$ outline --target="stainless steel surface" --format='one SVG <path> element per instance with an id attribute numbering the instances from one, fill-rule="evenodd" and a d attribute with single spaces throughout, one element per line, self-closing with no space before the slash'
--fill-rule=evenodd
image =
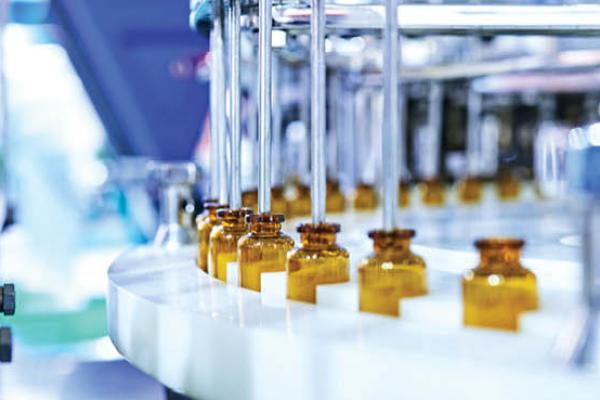
<path id="1" fill-rule="evenodd" d="M 272 33 L 271 24 L 272 26 L 271 0 L 261 0 L 259 3 L 259 42 L 258 47 L 259 53 L 258 62 L 259 86 L 258 90 L 259 100 L 259 170 L 258 193 L 258 213 L 269 213 L 271 210 L 271 163 L 272 155 L 271 151 L 272 129 L 271 113 L 272 95 L 272 47 Z"/>
<path id="2" fill-rule="evenodd" d="M 216 70 L 211 72 L 211 97 L 211 112 L 215 111 L 214 118 L 211 114 L 211 143 L 214 139 L 214 147 L 211 147 L 211 167 L 214 167 L 213 158 L 216 159 L 216 184 L 211 183 L 211 188 L 216 185 L 217 187 L 217 192 L 213 194 L 220 204 L 228 204 L 228 186 L 227 161 L 226 128 L 227 123 L 226 118 L 226 76 L 225 31 L 224 26 L 225 18 L 224 5 L 222 0 L 215 0 L 212 2 L 213 12 L 213 18 L 211 36 L 211 41 L 212 67 Z M 218 126 L 213 127 L 213 123 Z"/>
<path id="3" fill-rule="evenodd" d="M 397 0 L 385 0 L 386 5 L 383 54 L 384 60 L 384 103 L 382 131 L 382 169 L 383 191 L 383 228 L 388 231 L 397 227 L 396 215 L 398 206 L 398 189 L 399 185 L 398 172 L 398 148 L 399 144 L 398 103 L 398 75 L 399 57 L 398 34 Z"/>
<path id="4" fill-rule="evenodd" d="M 180 163 L 154 163 L 149 165 L 149 171 L 153 180 L 158 184 L 159 192 L 159 225 L 154 240 L 154 246 L 163 247 L 169 250 L 174 250 L 194 242 L 196 238 L 192 223 L 194 211 L 194 203 L 192 195 L 192 187 L 197 181 L 197 168 L 193 163 L 184 162 Z"/>
<path id="5" fill-rule="evenodd" d="M 423 4 L 399 4 L 398 9 L 399 30 L 405 35 L 443 34 L 458 35 L 471 35 L 475 34 L 490 35 L 509 34 L 554 35 L 575 36 L 600 34 L 600 6 L 595 4 L 549 5 L 498 5 L 476 4 L 455 5 Z M 353 29 L 383 29 L 386 9 L 380 4 L 341 4 L 328 4 L 326 8 L 326 29 L 344 30 Z M 285 29 L 295 30 L 308 28 L 311 10 L 303 6 L 286 5 L 274 8 L 274 28 Z M 251 18 L 246 22 L 251 25 L 256 25 L 255 19 Z"/>
<path id="6" fill-rule="evenodd" d="M 229 31 L 229 51 L 230 85 L 230 131 L 231 143 L 230 196 L 229 205 L 234 210 L 238 209 L 242 206 L 241 199 L 241 70 L 241 34 L 240 29 L 241 7 L 241 0 L 231 0 L 229 4 L 229 10 L 228 17 L 230 22 Z"/>
<path id="7" fill-rule="evenodd" d="M 326 115 L 325 88 L 326 84 L 325 77 L 325 0 L 311 0 L 311 9 L 316 11 L 311 14 L 310 26 L 311 30 L 311 97 L 311 194 L 312 222 L 316 224 L 325 223 L 326 197 L 326 168 L 325 159 L 326 155 L 325 130 Z"/>

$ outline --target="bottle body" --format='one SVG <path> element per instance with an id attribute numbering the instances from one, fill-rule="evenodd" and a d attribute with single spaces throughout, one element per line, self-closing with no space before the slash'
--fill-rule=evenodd
<path id="1" fill-rule="evenodd" d="M 240 275 L 240 286 L 249 289 L 257 291 L 261 291 L 261 274 L 264 272 L 285 272 L 287 252 L 293 248 L 294 244 L 292 239 L 280 231 L 283 215 L 273 215 L 265 214 L 249 217 L 250 232 L 239 240 L 238 247 L 238 251 Z"/>
<path id="2" fill-rule="evenodd" d="M 327 213 L 343 213 L 346 209 L 346 200 L 345 196 L 340 189 L 338 181 L 328 181 L 327 184 L 326 210 Z"/>
<path id="3" fill-rule="evenodd" d="M 398 202 L 398 203 L 401 208 L 405 208 L 409 206 L 410 204 L 410 199 L 411 185 L 407 182 L 405 181 L 401 181 L 399 185 Z"/>
<path id="4" fill-rule="evenodd" d="M 205 212 L 197 218 L 196 222 L 198 241 L 198 249 L 197 266 L 205 272 L 208 272 L 209 257 L 210 255 L 209 249 L 210 235 L 214 227 L 220 224 L 217 214 L 217 210 L 220 208 L 226 208 L 226 205 L 221 206 L 214 202 L 208 202 L 204 203 Z"/>
<path id="5" fill-rule="evenodd" d="M 465 325 L 517 331 L 519 327 L 519 317 L 523 312 L 536 310 L 538 306 L 537 281 L 535 275 L 520 264 L 519 257 L 522 241 L 506 239 L 491 239 L 477 242 L 481 250 L 481 256 L 482 260 L 479 266 L 465 274 L 462 281 L 463 299 L 463 320 Z M 508 245 L 495 243 L 494 240 L 508 241 Z"/>
<path id="6" fill-rule="evenodd" d="M 214 227 L 210 235 L 210 261 L 212 268 L 212 272 L 214 277 L 225 282 L 227 281 L 227 269 L 230 264 L 237 262 L 237 251 L 239 239 L 248 232 L 245 220 L 246 216 L 251 214 L 251 210 L 245 208 L 240 210 L 219 210 L 217 214 L 221 221 L 221 225 Z"/>
<path id="7" fill-rule="evenodd" d="M 459 199 L 461 203 L 469 205 L 480 203 L 482 198 L 482 185 L 480 179 L 472 176 L 469 176 L 459 182 L 457 190 Z"/>
<path id="8" fill-rule="evenodd" d="M 511 201 L 516 200 L 520 196 L 521 190 L 521 183 L 511 170 L 504 170 L 499 173 L 498 179 L 496 187 L 496 191 L 498 198 L 502 201 Z"/>
<path id="9" fill-rule="evenodd" d="M 376 188 L 372 185 L 364 183 L 360 183 L 356 187 L 353 200 L 353 208 L 358 211 L 372 211 L 376 209 L 379 204 L 379 197 Z"/>
<path id="10" fill-rule="evenodd" d="M 360 263 L 358 268 L 359 278 L 359 307 L 361 311 L 393 316 L 400 316 L 399 300 L 404 297 L 412 297 L 425 295 L 427 291 L 426 264 L 421 257 L 411 252 L 409 241 L 414 235 L 414 230 L 394 230 L 392 231 L 373 231 L 368 234 L 374 241 L 375 252 Z"/>
<path id="11" fill-rule="evenodd" d="M 433 178 L 431 179 L 427 179 L 420 183 L 419 187 L 420 191 L 421 201 L 424 205 L 432 207 L 440 207 L 444 205 L 446 198 L 445 188 L 443 183 L 437 178 Z"/>
<path id="12" fill-rule="evenodd" d="M 285 215 L 288 210 L 288 202 L 285 196 L 284 188 L 280 186 L 272 187 L 271 194 L 271 212 L 274 214 L 280 214 Z"/>
<path id="13" fill-rule="evenodd" d="M 340 283 L 349 281 L 349 255 L 347 251 L 336 244 L 335 239 L 336 234 L 339 230 L 339 225 L 333 224 L 303 224 L 297 229 L 301 234 L 302 247 L 291 250 L 288 254 L 287 259 L 288 285 L 287 295 L 288 299 L 312 303 L 316 303 L 316 291 L 317 285 L 326 284 Z"/>
<path id="14" fill-rule="evenodd" d="M 294 184 L 294 194 L 288 205 L 288 216 L 295 217 L 301 217 L 310 216 L 311 212 L 311 197 L 310 188 L 302 183 L 298 182 Z"/>
<path id="15" fill-rule="evenodd" d="M 242 203 L 243 207 L 248 208 L 252 210 L 255 212 L 257 211 L 258 203 L 258 190 L 256 189 L 251 189 L 253 190 L 248 190 L 243 192 L 242 195 Z"/>

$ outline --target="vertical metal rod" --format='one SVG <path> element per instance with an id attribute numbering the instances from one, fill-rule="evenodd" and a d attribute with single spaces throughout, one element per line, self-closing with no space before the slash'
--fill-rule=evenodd
<path id="1" fill-rule="evenodd" d="M 210 184 L 209 195 L 210 199 L 218 199 L 219 195 L 219 185 L 220 181 L 219 170 L 219 145 L 218 147 L 219 125 L 218 98 L 220 95 L 218 89 L 218 84 L 219 76 L 222 72 L 217 65 L 215 50 L 218 45 L 216 43 L 218 40 L 216 32 L 213 25 L 210 35 L 211 61 L 210 69 L 210 162 L 209 166 L 210 170 Z"/>
<path id="2" fill-rule="evenodd" d="M 383 52 L 384 62 L 384 122 L 382 126 L 382 164 L 383 186 L 383 228 L 388 231 L 396 228 L 396 216 L 398 205 L 398 139 L 399 135 L 398 112 L 398 33 L 397 0 L 386 0 L 385 7 L 384 46 Z"/>
<path id="3" fill-rule="evenodd" d="M 272 100 L 271 104 L 272 110 L 272 122 L 271 126 L 272 132 L 271 163 L 271 174 L 272 184 L 276 185 L 282 185 L 282 158 L 281 145 L 282 123 L 281 101 L 280 100 L 278 86 L 279 88 L 279 71 L 280 65 L 278 56 L 274 54 L 272 59 L 271 70 L 271 96 Z"/>
<path id="4" fill-rule="evenodd" d="M 240 19 L 241 9 L 240 0 L 231 0 L 230 7 L 230 24 L 229 29 L 230 51 L 229 55 L 230 61 L 230 121 L 231 137 L 231 168 L 230 207 L 234 210 L 241 208 L 241 126 L 240 119 L 241 109 L 240 105 L 241 97 L 241 75 L 240 70 L 241 64 Z"/>
<path id="5" fill-rule="evenodd" d="M 398 113 L 399 117 L 398 122 L 398 162 L 399 179 L 401 180 L 409 178 L 406 143 L 407 129 L 407 107 L 408 99 L 402 84 L 398 84 Z"/>
<path id="6" fill-rule="evenodd" d="M 311 17 L 310 21 L 311 41 L 311 165 L 312 169 L 311 192 L 312 222 L 316 224 L 325 223 L 326 180 L 325 157 L 326 153 L 325 144 L 325 115 L 326 111 L 325 102 L 325 15 L 324 0 L 311 0 Z"/>
<path id="7" fill-rule="evenodd" d="M 442 120 L 443 90 L 441 82 L 431 82 L 428 101 L 429 101 L 428 110 L 428 123 L 429 127 L 428 131 L 429 139 L 427 142 L 429 148 L 425 150 L 427 155 L 425 169 L 426 171 L 425 178 L 433 178 L 437 177 L 440 171 L 441 133 L 442 135 Z"/>
<path id="8" fill-rule="evenodd" d="M 211 113 L 212 111 L 212 104 L 214 101 L 215 121 L 215 126 L 211 130 L 211 142 L 214 140 L 215 147 L 211 148 L 211 168 L 215 167 L 215 162 L 213 162 L 213 153 L 216 160 L 216 168 L 218 171 L 216 196 L 220 204 L 228 204 L 227 154 L 226 135 L 226 91 L 225 70 L 224 21 L 224 9 L 222 0 L 213 0 L 213 28 L 211 34 L 211 42 L 212 64 L 214 70 L 211 74 L 211 94 L 215 97 L 211 99 Z M 213 93 L 212 86 L 214 86 L 214 91 Z M 211 127 L 213 122 L 211 118 Z"/>
<path id="9" fill-rule="evenodd" d="M 480 94 L 471 87 L 469 89 L 467 101 L 467 174 L 470 176 L 476 176 L 480 174 L 481 144 L 481 121 L 482 99 Z"/>
<path id="10" fill-rule="evenodd" d="M 259 213 L 269 213 L 271 210 L 271 157 L 271 114 L 272 88 L 271 84 L 272 36 L 272 19 L 271 0 L 259 0 L 259 97 L 259 171 L 258 194 L 258 209 Z"/>

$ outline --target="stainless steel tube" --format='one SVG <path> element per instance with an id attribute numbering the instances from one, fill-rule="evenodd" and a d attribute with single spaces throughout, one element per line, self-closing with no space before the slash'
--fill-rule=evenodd
<path id="1" fill-rule="evenodd" d="M 383 197 L 383 228 L 388 231 L 396 228 L 396 216 L 398 205 L 398 189 L 399 185 L 398 172 L 398 139 L 399 135 L 398 112 L 398 31 L 397 0 L 386 0 L 385 5 L 384 46 L 383 50 L 384 64 L 384 112 L 382 128 L 382 163 Z"/>
<path id="2" fill-rule="evenodd" d="M 271 132 L 271 107 L 272 101 L 271 70 L 272 50 L 271 46 L 272 24 L 272 0 L 261 0 L 259 3 L 259 58 L 258 62 L 259 76 L 259 167 L 258 194 L 258 209 L 259 213 L 269 213 L 271 209 Z"/>
<path id="3" fill-rule="evenodd" d="M 222 0 L 213 0 L 213 25 L 211 35 L 211 42 L 212 66 L 214 70 L 211 74 L 211 111 L 215 111 L 214 126 L 212 116 L 211 117 L 211 141 L 215 142 L 211 148 L 211 168 L 215 168 L 219 171 L 215 175 L 217 189 L 216 193 L 212 193 L 218 200 L 220 204 L 228 204 L 228 198 L 227 153 L 226 138 L 226 87 L 225 74 L 224 19 L 224 9 Z M 216 161 L 212 160 L 216 157 Z"/>
<path id="4" fill-rule="evenodd" d="M 316 224 L 325 223 L 326 184 L 325 153 L 325 114 L 326 110 L 325 103 L 325 40 L 324 34 L 325 22 L 325 0 L 311 0 L 311 17 L 310 21 L 311 39 L 311 152 L 311 192 L 312 222 Z"/>
<path id="5" fill-rule="evenodd" d="M 241 75 L 240 71 L 241 63 L 241 47 L 240 28 L 241 0 L 231 0 L 230 5 L 230 20 L 229 33 L 230 48 L 229 52 L 230 68 L 230 118 L 231 140 L 231 165 L 230 178 L 231 182 L 230 189 L 230 207 L 234 210 L 241 208 L 241 124 L 240 120 L 241 109 L 240 105 L 241 97 Z"/>

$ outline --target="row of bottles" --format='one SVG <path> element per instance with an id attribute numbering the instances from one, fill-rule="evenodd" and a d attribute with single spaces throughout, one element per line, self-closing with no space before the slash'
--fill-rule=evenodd
<path id="1" fill-rule="evenodd" d="M 328 223 L 318 224 L 305 223 L 297 227 L 302 247 L 294 248 L 294 241 L 281 230 L 285 218 L 280 214 L 253 214 L 251 209 L 232 210 L 214 202 L 206 202 L 206 212 L 197 219 L 199 244 L 197 264 L 207 274 L 211 263 L 213 277 L 226 282 L 228 268 L 239 268 L 239 286 L 261 292 L 261 273 L 288 271 L 288 299 L 316 303 L 317 285 L 349 282 L 349 253 L 335 242 L 341 225 Z M 524 244 L 522 240 L 507 238 L 491 238 L 477 241 L 475 245 L 480 251 L 480 265 L 464 274 L 462 281 L 463 310 L 464 325 L 517 331 L 520 313 L 538 309 L 536 276 L 520 264 L 520 253 Z M 374 252 L 358 264 L 359 306 L 361 311 L 391 316 L 401 316 L 400 303 L 402 298 L 427 295 L 428 291 L 425 260 L 411 251 L 410 242 L 415 235 L 415 230 L 395 229 L 391 231 L 375 230 L 368 233 L 373 242 Z"/>
<path id="2" fill-rule="evenodd" d="M 347 200 L 337 181 L 329 180 L 327 186 L 326 213 L 336 214 L 346 212 L 349 203 L 354 211 L 372 211 L 380 207 L 380 197 L 377 189 L 374 185 L 363 183 L 357 185 L 351 198 Z M 311 202 L 310 187 L 296 180 L 290 186 L 289 190 L 282 186 L 273 187 L 271 191 L 272 214 L 283 214 L 292 217 L 305 217 L 311 214 Z M 438 179 L 427 179 L 417 184 L 418 197 L 422 205 L 433 207 L 441 207 L 446 205 L 449 189 L 446 184 Z M 472 205 L 481 203 L 484 195 L 484 180 L 476 177 L 467 177 L 456 184 L 456 195 L 461 204 Z M 522 184 L 514 174 L 507 172 L 500 174 L 494 186 L 497 198 L 503 201 L 513 201 L 518 199 L 522 190 Z M 411 206 L 411 192 L 413 188 L 410 183 L 404 181 L 400 183 L 399 198 L 398 202 L 401 208 Z M 257 190 L 251 190 L 243 193 L 242 200 L 244 206 L 253 210 L 257 210 L 258 198 Z"/>

